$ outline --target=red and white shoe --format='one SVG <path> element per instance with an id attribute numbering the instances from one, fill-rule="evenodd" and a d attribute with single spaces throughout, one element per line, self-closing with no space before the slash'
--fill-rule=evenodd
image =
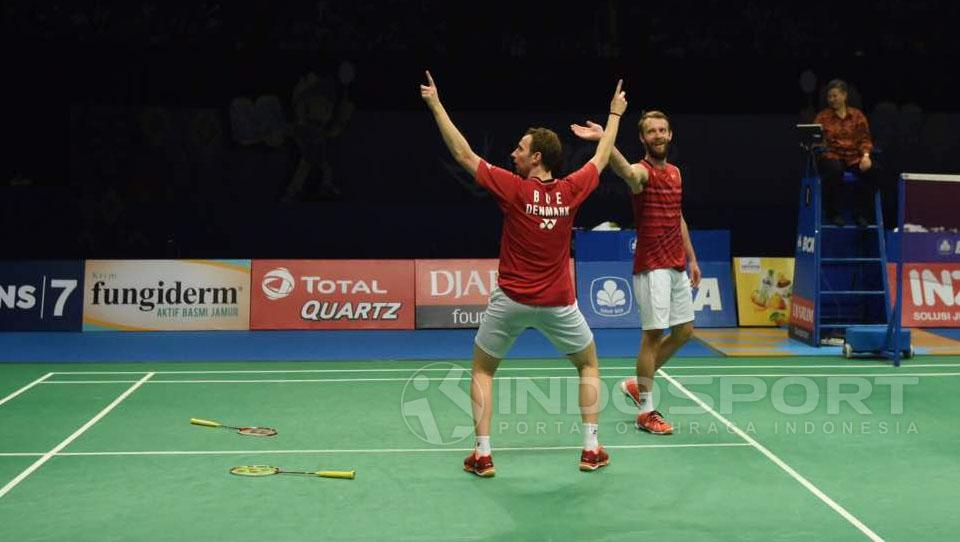
<path id="1" fill-rule="evenodd" d="M 639 408 L 640 406 L 640 392 L 636 377 L 631 377 L 621 381 L 619 384 L 621 391 L 633 400 L 634 404 Z"/>
<path id="2" fill-rule="evenodd" d="M 649 432 L 649 433 L 659 435 L 668 435 L 673 434 L 673 427 L 663 419 L 662 415 L 658 411 L 654 410 L 653 411 L 645 412 L 638 415 L 636 421 L 636 425 L 637 429 Z"/>
<path id="3" fill-rule="evenodd" d="M 583 450 L 581 456 L 579 467 L 580 470 L 586 472 L 594 471 L 606 466 L 609 464 L 609 457 L 602 446 L 598 446 L 597 450 Z"/>
<path id="4" fill-rule="evenodd" d="M 482 456 L 478 457 L 475 451 L 464 460 L 464 470 L 480 477 L 494 477 L 496 472 L 493 464 L 491 455 Z"/>

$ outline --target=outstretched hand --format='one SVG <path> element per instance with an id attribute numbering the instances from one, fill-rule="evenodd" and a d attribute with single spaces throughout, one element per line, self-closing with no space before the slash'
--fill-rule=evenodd
<path id="1" fill-rule="evenodd" d="M 579 138 L 590 141 L 599 141 L 602 137 L 604 133 L 604 127 L 592 121 L 587 120 L 586 125 L 573 124 L 569 125 L 573 133 Z M 619 79 L 610 106 L 610 112 L 618 115 L 622 115 L 626 109 L 627 104 L 625 91 L 622 91 L 622 79 Z"/>
<path id="2" fill-rule="evenodd" d="M 433 106 L 439 104 L 439 96 L 437 87 L 429 71 L 425 71 L 427 81 L 427 85 L 420 84 L 421 97 L 429 106 Z"/>
<path id="3" fill-rule="evenodd" d="M 599 141 L 604 133 L 604 127 L 592 121 L 586 120 L 586 126 L 575 124 L 571 124 L 570 127 L 574 134 L 579 138 L 590 141 Z"/>

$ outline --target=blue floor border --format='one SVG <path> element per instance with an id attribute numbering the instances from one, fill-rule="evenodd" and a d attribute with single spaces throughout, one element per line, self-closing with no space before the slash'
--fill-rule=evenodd
<path id="1" fill-rule="evenodd" d="M 22 332 L 0 333 L 0 363 L 52 362 L 61 363 L 255 361 L 394 360 L 471 359 L 475 329 L 457 330 L 421 330 L 399 331 L 376 330 L 334 331 L 227 331 L 205 332 Z M 600 357 L 636 357 L 641 331 L 634 329 L 598 329 L 594 331 Z M 548 341 L 536 331 L 528 330 L 517 341 L 507 358 L 557 358 L 561 357 Z M 678 352 L 679 357 L 717 356 L 715 352 L 698 341 L 691 341 Z"/>
<path id="2" fill-rule="evenodd" d="M 960 328 L 926 328 L 924 330 L 943 337 L 955 340 L 960 341 Z"/>

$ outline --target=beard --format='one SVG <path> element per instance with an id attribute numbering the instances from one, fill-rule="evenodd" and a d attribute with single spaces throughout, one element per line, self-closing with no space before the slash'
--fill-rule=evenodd
<path id="1" fill-rule="evenodd" d="M 658 145 L 645 145 L 646 151 L 650 156 L 658 160 L 666 160 L 669 150 L 669 143 L 664 143 L 662 146 Z"/>

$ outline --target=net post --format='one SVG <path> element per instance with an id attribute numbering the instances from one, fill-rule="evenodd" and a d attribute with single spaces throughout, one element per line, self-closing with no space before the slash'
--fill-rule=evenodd
<path id="1" fill-rule="evenodd" d="M 899 236 L 897 248 L 896 279 L 896 300 L 893 311 L 894 337 L 893 345 L 895 349 L 893 361 L 895 367 L 899 367 L 901 358 L 901 336 L 903 297 L 903 267 L 905 235 L 904 229 L 905 221 L 905 179 L 901 173 L 898 182 L 897 224 L 897 235 Z"/>

